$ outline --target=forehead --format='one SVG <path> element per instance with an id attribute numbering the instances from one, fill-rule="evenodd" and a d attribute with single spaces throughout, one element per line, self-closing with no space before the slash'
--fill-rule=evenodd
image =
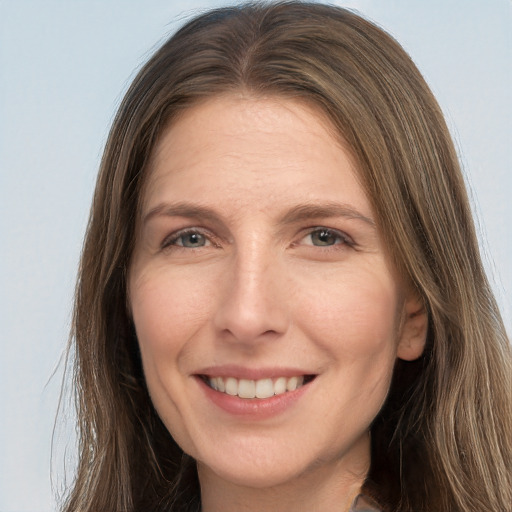
<path id="1" fill-rule="evenodd" d="M 258 98 L 236 95 L 229 95 L 206 100 L 186 110 L 164 130 L 153 152 L 143 199 L 143 211 L 166 198 L 169 194 L 195 196 L 208 200 L 208 195 L 218 198 L 224 194 L 233 206 L 237 204 L 243 205 L 252 199 L 273 199 L 285 203 L 287 199 L 314 202 L 317 198 L 331 202 L 349 197 L 367 215 L 371 215 L 369 203 L 359 181 L 354 158 L 329 120 L 319 109 L 303 102 L 276 97 Z"/>

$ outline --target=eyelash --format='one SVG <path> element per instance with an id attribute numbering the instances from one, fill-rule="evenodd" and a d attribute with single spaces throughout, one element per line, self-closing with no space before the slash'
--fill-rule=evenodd
<path id="1" fill-rule="evenodd" d="M 316 233 L 324 232 L 329 236 L 335 237 L 336 241 L 331 245 L 318 245 L 310 244 L 313 246 L 321 248 L 324 250 L 335 250 L 340 248 L 336 246 L 342 246 L 355 247 L 355 242 L 346 233 L 332 228 L 328 228 L 323 226 L 314 226 L 316 227 L 309 228 L 304 236 L 300 239 L 301 241 L 308 237 L 312 237 Z"/>
<path id="2" fill-rule="evenodd" d="M 324 232 L 328 236 L 335 236 L 335 243 L 328 245 L 315 245 L 312 243 L 307 245 L 320 248 L 325 251 L 332 250 L 338 250 L 342 247 L 350 247 L 352 248 L 356 246 L 355 242 L 345 233 L 335 229 L 322 226 L 315 226 L 302 231 L 306 233 L 295 243 L 291 246 L 296 246 L 307 237 L 311 237 L 316 233 Z M 176 243 L 179 239 L 188 235 L 199 235 L 203 237 L 209 245 L 208 246 L 220 247 L 220 244 L 215 241 L 215 237 L 210 233 L 198 228 L 193 227 L 180 230 L 170 235 L 164 239 L 161 245 L 162 250 L 168 249 L 172 247 L 179 247 L 185 249 L 199 249 L 206 246 L 188 247 Z"/>
<path id="3" fill-rule="evenodd" d="M 193 247 L 184 247 L 186 246 L 175 244 L 179 239 L 188 235 L 199 235 L 205 238 L 206 241 L 213 246 L 218 247 L 218 244 L 215 243 L 213 235 L 202 230 L 197 228 L 186 228 L 173 233 L 164 239 L 161 245 L 161 250 L 168 249 L 171 247 L 179 247 L 185 249 L 196 249 Z M 196 248 L 204 247 L 205 246 L 200 246 Z"/>

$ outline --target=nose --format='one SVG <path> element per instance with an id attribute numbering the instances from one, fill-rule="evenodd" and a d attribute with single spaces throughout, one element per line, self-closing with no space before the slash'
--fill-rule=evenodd
<path id="1" fill-rule="evenodd" d="M 286 275 L 280 261 L 268 251 L 249 250 L 245 253 L 239 253 L 234 256 L 222 290 L 214 317 L 214 322 L 217 332 L 225 339 L 249 346 L 262 341 L 275 339 L 287 331 L 289 323 L 289 310 L 287 297 Z"/>

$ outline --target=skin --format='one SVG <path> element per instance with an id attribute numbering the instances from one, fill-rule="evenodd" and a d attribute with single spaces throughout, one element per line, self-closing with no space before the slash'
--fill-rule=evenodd
<path id="1" fill-rule="evenodd" d="M 345 511 L 364 480 L 370 461 L 369 426 L 385 401 L 396 357 L 411 360 L 421 355 L 425 336 L 425 321 L 419 300 L 402 285 L 388 262 L 369 200 L 358 180 L 353 159 L 334 134 L 326 118 L 309 106 L 291 100 L 230 95 L 210 99 L 189 109 L 163 133 L 154 153 L 143 199 L 129 279 L 129 301 L 139 341 L 146 380 L 155 408 L 180 447 L 197 460 L 204 512 L 320 510 Z M 210 400 L 197 373 L 226 365 L 253 372 L 284 368 L 316 376 L 284 410 L 269 417 L 239 417 L 223 410 Z"/>

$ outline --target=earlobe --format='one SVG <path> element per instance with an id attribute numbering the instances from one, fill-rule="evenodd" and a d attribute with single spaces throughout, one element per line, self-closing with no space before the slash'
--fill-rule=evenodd
<path id="1" fill-rule="evenodd" d="M 426 341 L 428 325 L 428 315 L 425 307 L 420 298 L 412 298 L 405 303 L 404 310 L 404 316 L 399 334 L 400 338 L 397 350 L 397 357 L 403 360 L 410 361 L 416 360 L 422 355 Z"/>

